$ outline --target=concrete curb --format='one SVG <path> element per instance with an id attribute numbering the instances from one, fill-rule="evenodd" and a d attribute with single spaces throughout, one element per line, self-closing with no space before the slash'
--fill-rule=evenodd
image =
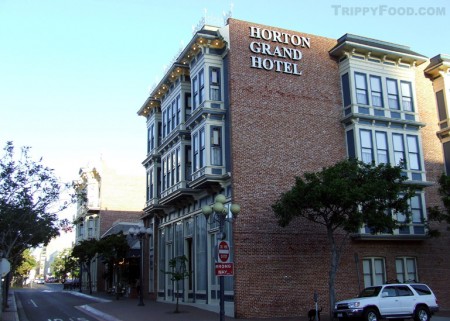
<path id="1" fill-rule="evenodd" d="M 82 293 L 78 292 L 66 292 L 73 295 L 82 297 L 91 299 L 101 303 L 108 303 L 113 301 L 111 300 L 105 299 L 98 297 Z"/>

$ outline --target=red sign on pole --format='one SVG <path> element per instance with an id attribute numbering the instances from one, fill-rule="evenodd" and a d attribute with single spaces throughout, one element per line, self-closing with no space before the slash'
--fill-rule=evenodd
<path id="1" fill-rule="evenodd" d="M 233 276 L 234 274 L 234 265 L 231 261 L 231 263 L 215 263 L 215 275 L 218 276 Z"/>
<path id="2" fill-rule="evenodd" d="M 230 258 L 230 250 L 229 243 L 226 241 L 220 241 L 218 245 L 218 262 L 221 263 L 228 263 Z"/>

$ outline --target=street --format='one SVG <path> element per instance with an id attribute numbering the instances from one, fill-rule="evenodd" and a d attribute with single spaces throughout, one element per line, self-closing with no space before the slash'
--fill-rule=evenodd
<path id="1" fill-rule="evenodd" d="M 94 300 L 86 297 L 75 296 L 62 290 L 62 284 L 33 284 L 31 288 L 15 289 L 16 299 L 17 303 L 20 307 L 19 317 L 21 321 L 91 321 L 98 320 L 86 314 L 76 307 L 95 302 Z"/>

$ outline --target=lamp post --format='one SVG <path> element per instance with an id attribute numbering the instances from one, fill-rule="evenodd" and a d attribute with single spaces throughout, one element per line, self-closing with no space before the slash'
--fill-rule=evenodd
<path id="1" fill-rule="evenodd" d="M 213 214 L 213 220 L 219 223 L 219 231 L 218 240 L 223 240 L 226 238 L 226 234 L 224 232 L 224 226 L 227 219 L 228 209 L 224 205 L 226 201 L 226 197 L 222 194 L 218 194 L 215 198 L 213 206 L 206 205 L 202 207 L 202 212 L 205 216 L 207 223 L 211 214 Z M 224 305 L 224 275 L 219 275 L 220 307 L 220 321 L 224 321 L 225 312 Z M 240 206 L 237 204 L 231 204 L 229 208 L 234 218 L 240 211 Z"/>
<path id="2" fill-rule="evenodd" d="M 140 262 L 140 270 L 139 291 L 139 301 L 138 306 L 143 306 L 145 305 L 143 301 L 143 265 L 143 240 L 146 236 L 151 234 L 151 230 L 150 228 L 146 228 L 143 226 L 139 226 L 141 227 L 135 228 L 131 227 L 128 232 L 128 234 L 135 238 L 137 238 L 139 241 L 141 251 Z"/>

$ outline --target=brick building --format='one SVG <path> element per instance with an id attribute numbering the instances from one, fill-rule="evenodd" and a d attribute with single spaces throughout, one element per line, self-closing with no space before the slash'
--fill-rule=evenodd
<path id="1" fill-rule="evenodd" d="M 207 222 L 201 210 L 202 206 L 211 204 L 219 192 L 227 197 L 226 208 L 232 202 L 241 205 L 241 213 L 226 225 L 227 240 L 231 243 L 235 274 L 225 280 L 225 299 L 233 306 L 235 317 L 265 317 L 302 316 L 314 306 L 313 295 L 317 290 L 320 305 L 328 312 L 328 287 L 329 249 L 324 231 L 319 227 L 297 219 L 285 228 L 278 227 L 271 205 L 294 184 L 295 176 L 318 171 L 348 157 L 355 157 L 368 162 L 397 164 L 401 159 L 406 160 L 405 175 L 421 187 L 411 200 L 412 224 L 389 235 L 371 235 L 364 226 L 346 245 L 336 280 L 337 300 L 352 296 L 362 287 L 397 279 L 404 281 L 413 279 L 430 284 L 438 296 L 441 308 L 450 309 L 450 293 L 446 285 L 450 274 L 449 235 L 442 226 L 443 235 L 437 239 L 427 238 L 424 223 L 427 207 L 440 204 L 436 183 L 449 159 L 447 110 L 450 99 L 449 57 L 442 55 L 429 59 L 405 46 L 348 34 L 336 40 L 229 18 L 227 25 L 222 27 L 203 26 L 175 60 L 138 112 L 146 118 L 148 142 L 146 159 L 142 162 L 147 171 L 147 200 L 143 222 L 154 231 L 152 242 L 147 248 L 145 285 L 150 296 L 167 301 L 174 301 L 174 285 L 164 273 L 171 258 L 186 254 L 191 275 L 180 287 L 180 294 L 186 302 L 218 304 L 218 279 L 214 273 L 214 247 L 217 243 L 218 225 L 213 221 Z"/>
<path id="2" fill-rule="evenodd" d="M 77 213 L 74 218 L 76 229 L 76 244 L 83 240 L 92 239 L 99 239 L 109 231 L 116 223 L 120 222 L 139 223 L 142 215 L 142 207 L 145 202 L 145 181 L 142 176 L 136 168 L 123 166 L 125 164 L 115 165 L 110 161 L 102 159 L 97 165 L 81 168 L 79 172 L 80 178 L 74 184 L 77 194 L 79 195 L 77 205 Z M 100 260 L 94 259 L 91 263 L 91 279 L 93 291 L 103 291 L 107 290 L 106 280 L 103 277 L 104 271 L 104 267 Z M 84 273 L 82 282 L 83 288 L 88 289 L 87 276 Z"/>

